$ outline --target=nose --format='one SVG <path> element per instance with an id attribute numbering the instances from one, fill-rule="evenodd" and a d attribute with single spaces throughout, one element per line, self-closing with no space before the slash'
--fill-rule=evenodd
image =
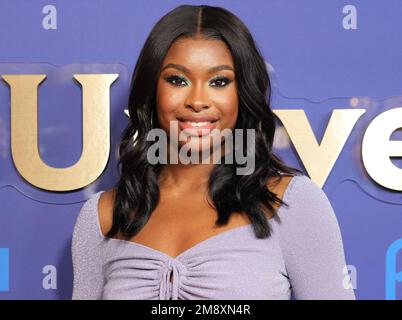
<path id="1" fill-rule="evenodd" d="M 185 107 L 193 109 L 195 112 L 199 112 L 203 109 L 208 109 L 210 106 L 210 101 L 208 95 L 206 91 L 201 82 L 200 84 L 193 85 L 190 90 L 186 100 L 185 103 Z"/>

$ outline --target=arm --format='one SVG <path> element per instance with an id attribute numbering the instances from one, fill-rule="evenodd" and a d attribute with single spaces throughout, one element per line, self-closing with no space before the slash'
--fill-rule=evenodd
<path id="1" fill-rule="evenodd" d="M 346 264 L 340 229 L 333 209 L 326 195 L 318 185 L 306 176 L 297 176 L 288 199 L 289 208 L 285 206 L 280 216 L 282 222 L 280 226 L 280 244 L 293 293 L 296 299 L 313 299 L 322 300 L 326 299 L 355 300 L 353 288 L 344 287 L 344 283 L 349 284 L 345 280 L 344 268 Z"/>
<path id="2" fill-rule="evenodd" d="M 96 194 L 84 203 L 78 215 L 73 232 L 71 249 L 73 266 L 73 276 L 74 274 L 72 300 L 84 299 L 91 300 L 98 299 L 102 299 L 103 285 L 103 261 L 101 251 L 101 235 L 98 229 L 98 224 L 97 198 Z"/>

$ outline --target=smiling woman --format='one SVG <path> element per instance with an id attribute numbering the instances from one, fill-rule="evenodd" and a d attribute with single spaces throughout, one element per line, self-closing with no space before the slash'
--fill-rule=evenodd
<path id="1" fill-rule="evenodd" d="M 237 84 L 234 64 L 231 53 L 224 41 L 206 38 L 198 34 L 191 38 L 180 38 L 172 43 L 162 63 L 163 67 L 157 83 L 156 100 L 157 113 L 159 126 L 170 134 L 170 121 L 178 121 L 180 130 L 190 129 L 196 129 L 197 135 L 210 140 L 209 145 L 213 145 L 213 136 L 208 134 L 214 129 L 221 131 L 225 129 L 234 129 L 238 115 L 238 107 Z M 202 151 L 206 143 L 201 139 L 193 139 L 198 146 L 198 151 Z"/>
<path id="2" fill-rule="evenodd" d="M 299 170 L 286 166 L 272 151 L 275 128 L 274 117 L 270 107 L 270 83 L 265 63 L 247 27 L 231 12 L 219 7 L 181 5 L 162 17 L 153 28 L 142 49 L 133 73 L 129 102 L 130 123 L 122 135 L 119 164 L 122 174 L 114 189 L 95 193 L 84 205 L 77 218 L 72 241 L 74 276 L 73 299 L 289 299 L 292 291 L 297 299 L 354 299 L 353 288 L 343 286 L 345 262 L 340 231 L 332 207 L 322 190 Z M 146 138 L 150 131 L 158 129 L 167 133 L 169 146 L 174 142 L 171 122 L 178 122 L 180 134 L 190 129 L 198 133 L 187 137 L 199 153 L 215 151 L 205 148 L 203 142 L 212 140 L 214 130 L 253 130 L 256 138 L 250 142 L 244 135 L 240 145 L 253 152 L 255 167 L 249 174 L 239 175 L 236 170 L 244 164 L 238 161 L 202 164 L 168 163 L 151 163 L 146 155 L 153 144 Z M 225 135 L 219 142 L 225 155 L 236 153 L 239 148 L 227 148 Z"/>

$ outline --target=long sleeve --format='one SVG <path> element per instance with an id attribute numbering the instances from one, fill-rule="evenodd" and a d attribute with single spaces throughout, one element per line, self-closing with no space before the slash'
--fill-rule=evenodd
<path id="1" fill-rule="evenodd" d="M 342 239 L 337 219 L 329 200 L 324 192 L 316 183 L 306 176 L 296 176 L 289 192 L 288 203 L 290 207 L 285 207 L 279 216 L 282 222 L 280 226 L 280 244 L 294 297 L 299 300 L 310 299 L 323 300 L 327 299 L 342 300 L 356 300 L 354 292 L 348 281 L 348 275 L 345 271 L 346 264 Z"/>
<path id="2" fill-rule="evenodd" d="M 74 280 L 73 281 L 73 287 L 72 300 L 82 299 L 91 300 L 102 299 L 104 281 L 103 270 L 103 263 L 101 245 L 102 236 L 99 230 L 98 220 L 97 201 L 99 194 L 95 194 L 84 203 L 77 217 L 73 232 L 71 248 L 72 255 L 73 271 Z"/>

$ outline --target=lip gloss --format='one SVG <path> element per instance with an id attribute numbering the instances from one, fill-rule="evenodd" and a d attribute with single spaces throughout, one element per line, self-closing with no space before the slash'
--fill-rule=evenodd
<path id="1" fill-rule="evenodd" d="M 179 121 L 179 126 L 181 130 L 186 130 L 190 135 L 194 135 L 201 136 L 209 134 L 216 126 L 216 122 L 211 123 L 200 126 L 194 126 L 187 122 Z"/>

